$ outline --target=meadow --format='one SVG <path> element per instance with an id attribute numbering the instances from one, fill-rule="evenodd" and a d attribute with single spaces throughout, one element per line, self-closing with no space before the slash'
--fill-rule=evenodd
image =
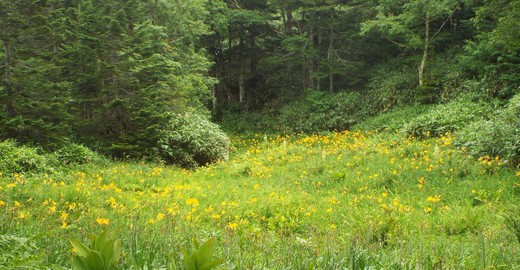
<path id="1" fill-rule="evenodd" d="M 70 167 L 47 174 L 25 174 L 0 175 L 0 250 L 11 239 L 18 241 L 17 250 L 3 250 L 0 260 L 0 269 L 19 269 L 23 266 L 33 265 L 35 269 L 68 269 L 74 253 L 68 239 L 76 238 L 86 242 L 87 236 L 107 229 L 115 230 L 114 236 L 122 241 L 123 253 L 120 264 L 122 269 L 173 269 L 182 265 L 181 248 L 191 249 L 195 240 L 204 241 L 213 237 L 216 241 L 216 257 L 223 259 L 222 269 L 520 269 L 520 171 L 511 167 L 498 157 L 482 157 L 478 159 L 453 146 L 451 137 L 416 139 L 393 133 L 352 132 L 344 131 L 314 135 L 268 136 L 261 134 L 233 137 L 234 148 L 229 160 L 192 170 L 141 162 L 107 162 Z"/>

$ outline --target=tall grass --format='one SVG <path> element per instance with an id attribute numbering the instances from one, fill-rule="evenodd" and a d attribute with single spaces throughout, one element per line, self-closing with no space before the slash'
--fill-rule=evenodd
<path id="1" fill-rule="evenodd" d="M 225 259 L 222 266 L 231 269 L 382 269 L 430 269 L 440 266 L 451 269 L 520 269 L 519 211 L 515 211 L 519 195 L 520 172 L 503 167 L 500 159 L 491 158 L 478 160 L 454 148 L 450 137 L 417 140 L 392 133 L 333 132 L 319 135 L 271 136 L 257 135 L 246 138 L 233 138 L 235 149 L 228 161 L 193 170 L 142 163 L 107 163 L 103 165 L 87 164 L 70 171 L 35 175 L 12 174 L 0 176 L 0 234 L 28 237 L 37 246 L 42 265 L 70 266 L 73 253 L 67 239 L 76 238 L 85 242 L 88 234 L 118 227 L 120 232 L 113 237 L 121 240 L 123 252 L 121 262 L 122 268 L 150 269 L 182 267 L 182 248 L 192 250 L 193 239 L 207 240 L 213 237 L 216 241 L 216 257 Z"/>

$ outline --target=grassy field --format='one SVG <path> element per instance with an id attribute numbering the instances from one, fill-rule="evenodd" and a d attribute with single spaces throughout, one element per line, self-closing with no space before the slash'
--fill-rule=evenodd
<path id="1" fill-rule="evenodd" d="M 520 171 L 506 168 L 500 159 L 493 157 L 472 158 L 452 146 L 450 137 L 421 140 L 385 133 L 342 132 L 311 136 L 284 136 L 270 137 L 262 135 L 234 138 L 234 152 L 230 160 L 192 171 L 142 163 L 110 163 L 72 167 L 49 175 L 1 175 L 0 181 L 0 249 L 8 244 L 6 239 L 18 239 L 18 249 L 4 250 L 0 258 L 0 268 L 9 264 L 46 266 L 50 268 L 70 267 L 72 252 L 68 239 L 74 237 L 84 241 L 89 233 L 99 233 L 106 228 L 119 229 L 115 236 L 122 241 L 124 253 L 121 262 L 122 269 L 170 269 L 181 264 L 181 247 L 191 249 L 195 239 L 202 241 L 214 236 L 217 244 L 216 256 L 225 259 L 221 267 L 230 269 L 520 269 Z"/>

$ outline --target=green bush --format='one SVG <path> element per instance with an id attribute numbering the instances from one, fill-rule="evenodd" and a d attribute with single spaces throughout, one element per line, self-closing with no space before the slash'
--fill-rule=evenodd
<path id="1" fill-rule="evenodd" d="M 85 164 L 90 162 L 97 161 L 101 160 L 101 156 L 87 147 L 79 144 L 72 143 L 65 146 L 54 152 L 55 156 L 61 163 L 65 165 L 72 164 Z"/>
<path id="2" fill-rule="evenodd" d="M 53 170 L 53 165 L 55 161 L 52 156 L 44 155 L 39 152 L 39 149 L 31 147 L 18 145 L 15 141 L 10 140 L 6 140 L 0 143 L 0 172 L 9 174 L 13 173 L 36 172 L 48 172 Z"/>
<path id="3" fill-rule="evenodd" d="M 453 132 L 463 128 L 473 121 L 486 119 L 487 116 L 493 111 L 491 105 L 485 102 L 474 102 L 463 100 L 439 105 L 435 107 L 427 113 L 417 116 L 403 126 L 403 130 L 406 134 L 419 137 L 426 136 L 436 136 Z"/>
<path id="4" fill-rule="evenodd" d="M 415 62 L 413 59 L 395 59 L 384 64 L 377 66 L 374 70 L 370 71 L 371 74 L 365 95 L 368 100 L 367 105 L 370 112 L 377 113 L 388 110 L 394 107 L 412 104 L 415 102 L 417 92 L 416 90 L 417 80 Z"/>
<path id="5" fill-rule="evenodd" d="M 432 107 L 428 105 L 415 105 L 403 107 L 395 108 L 389 111 L 373 117 L 371 117 L 355 125 L 352 129 L 355 130 L 391 130 L 389 131 L 401 130 L 405 124 L 411 118 L 417 117 L 423 114 L 428 112 Z"/>
<path id="6" fill-rule="evenodd" d="M 283 107 L 280 112 L 278 129 L 284 133 L 297 132 L 303 132 L 314 133 L 327 130 L 345 130 L 350 128 L 364 118 L 365 112 L 362 107 L 362 96 L 358 93 L 347 93 L 329 94 L 312 90 L 306 90 L 306 94 L 304 98 L 293 102 Z"/>
<path id="7" fill-rule="evenodd" d="M 514 165 L 520 164 L 520 93 L 510 100 L 508 104 L 504 109 L 497 111 L 490 120 L 479 120 L 473 122 L 456 134 L 455 144 L 467 148 L 468 151 L 475 156 L 480 157 L 487 155 L 492 157 L 499 156 L 507 160 Z"/>
<path id="8" fill-rule="evenodd" d="M 198 115 L 189 113 L 182 115 L 178 115 L 172 118 L 164 130 L 159 141 L 159 150 L 160 156 L 164 161 L 187 167 L 191 167 L 199 165 L 205 165 L 223 159 L 227 159 L 230 145 L 230 141 L 226 134 L 221 130 L 219 126 Z"/>
<path id="9" fill-rule="evenodd" d="M 274 102 L 265 107 L 262 111 L 257 113 L 243 112 L 226 113 L 223 118 L 222 122 L 222 126 L 227 130 L 238 132 L 268 132 L 297 133 L 301 132 L 316 133 L 321 131 L 344 130 L 349 129 L 355 124 L 364 119 L 367 114 L 367 108 L 364 107 L 363 97 L 358 93 L 344 92 L 334 94 L 307 89 L 301 97 L 296 97 L 290 102 L 284 102 L 282 103 Z"/>

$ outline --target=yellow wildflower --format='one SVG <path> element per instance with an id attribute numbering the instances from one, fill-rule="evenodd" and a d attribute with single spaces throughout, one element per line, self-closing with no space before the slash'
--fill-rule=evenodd
<path id="1" fill-rule="evenodd" d="M 227 228 L 232 229 L 230 230 L 234 230 L 238 227 L 238 223 L 230 222 L 227 224 Z"/>
<path id="2" fill-rule="evenodd" d="M 28 217 L 28 214 L 24 213 L 25 212 L 20 212 L 18 216 L 19 219 L 24 219 Z"/>
<path id="3" fill-rule="evenodd" d="M 97 224 L 102 225 L 107 225 L 111 222 L 106 218 L 97 218 L 96 221 Z"/>
<path id="4" fill-rule="evenodd" d="M 195 207 L 199 206 L 199 201 L 195 198 L 190 198 L 186 200 L 186 204 L 189 205 L 195 206 Z"/>
<path id="5" fill-rule="evenodd" d="M 435 203 L 440 201 L 441 197 L 441 195 L 436 195 L 432 197 L 430 195 L 427 199 L 428 203 L 429 202 Z"/>
<path id="6" fill-rule="evenodd" d="M 4 206 L 5 204 L 5 202 L 1 200 L 0 201 L 0 206 Z"/>
<path id="7" fill-rule="evenodd" d="M 420 177 L 422 178 L 419 178 L 418 183 L 418 187 L 421 188 L 424 186 L 425 182 L 425 178 L 424 177 Z"/>

